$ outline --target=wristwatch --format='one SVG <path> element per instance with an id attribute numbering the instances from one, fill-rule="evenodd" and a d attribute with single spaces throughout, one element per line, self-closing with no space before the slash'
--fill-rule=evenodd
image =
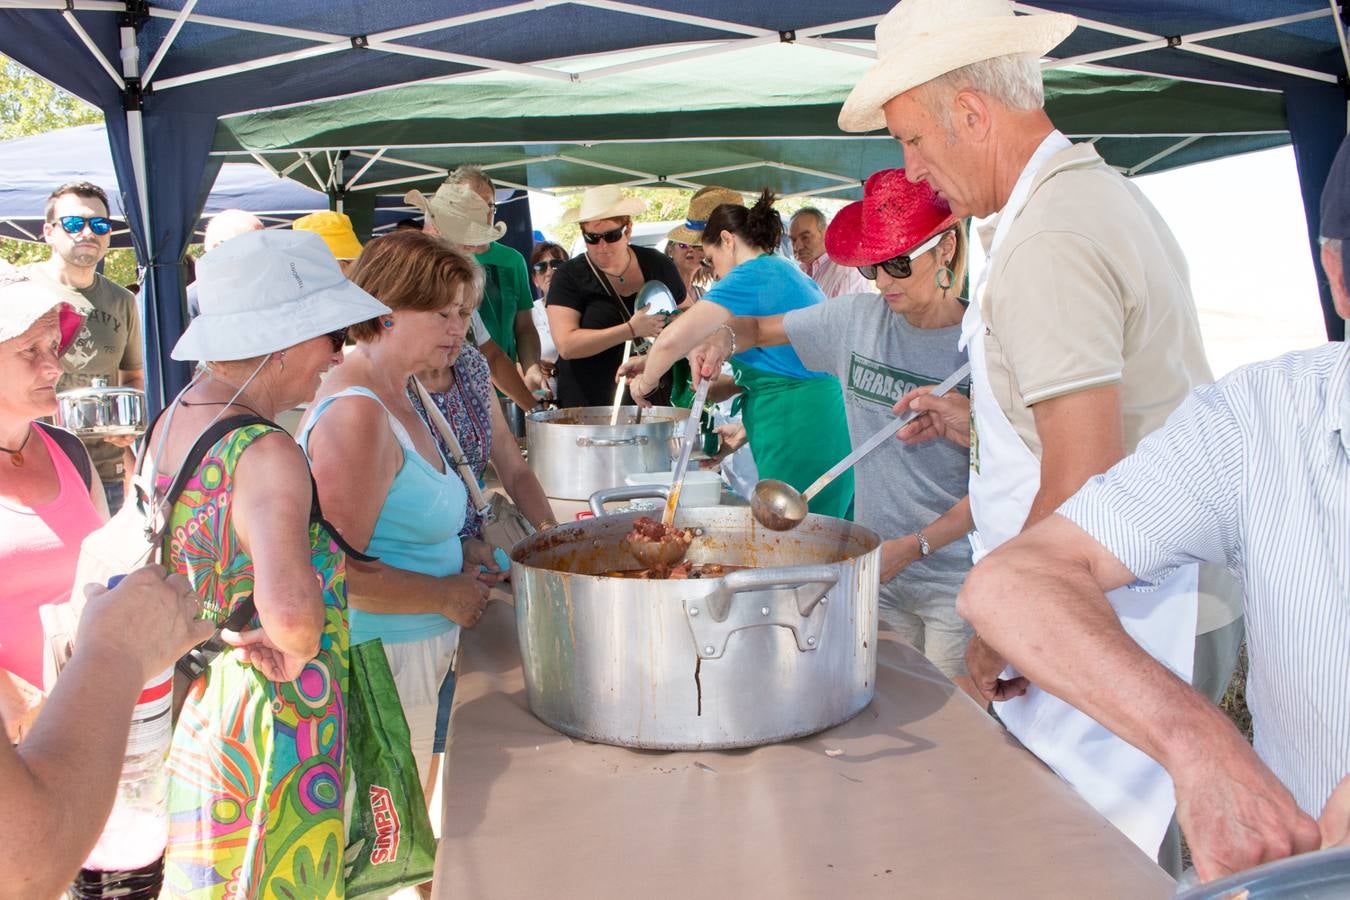
<path id="1" fill-rule="evenodd" d="M 921 530 L 914 533 L 919 545 L 921 557 L 926 557 L 930 555 L 932 551 L 928 540 Z"/>

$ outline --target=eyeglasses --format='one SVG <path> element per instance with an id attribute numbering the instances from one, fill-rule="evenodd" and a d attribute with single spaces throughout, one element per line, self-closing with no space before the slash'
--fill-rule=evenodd
<path id="1" fill-rule="evenodd" d="M 552 259 L 542 260 L 531 265 L 531 270 L 536 274 L 544 274 L 546 271 L 559 269 L 566 260 L 554 258 Z"/>
<path id="2" fill-rule="evenodd" d="M 876 281 L 878 269 L 883 270 L 894 278 L 903 279 L 910 277 L 912 273 L 912 263 L 913 259 L 932 249 L 938 245 L 948 232 L 942 232 L 935 235 L 907 254 L 897 256 L 880 263 L 858 266 L 858 270 L 864 278 L 870 281 Z"/>
<path id="3" fill-rule="evenodd" d="M 72 215 L 60 217 L 57 221 L 65 232 L 70 235 L 79 235 L 86 226 L 96 235 L 102 236 L 108 234 L 112 228 L 112 223 L 110 219 L 101 216 L 87 217 Z"/>
<path id="4" fill-rule="evenodd" d="M 680 242 L 676 242 L 675 246 L 682 250 L 701 250 L 703 249 L 701 244 L 695 244 Z"/>
<path id="5" fill-rule="evenodd" d="M 335 353 L 341 352 L 346 342 L 348 331 L 346 327 L 325 334 L 332 344 L 332 352 Z"/>
<path id="6" fill-rule="evenodd" d="M 593 233 L 582 229 L 581 233 L 585 242 L 590 245 L 596 245 L 603 241 L 611 244 L 620 240 L 624 235 L 626 226 L 621 226 L 609 231 L 598 233 Z"/>

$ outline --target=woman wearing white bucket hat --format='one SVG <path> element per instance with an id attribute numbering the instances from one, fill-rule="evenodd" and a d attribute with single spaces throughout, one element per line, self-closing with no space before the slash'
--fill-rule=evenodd
<path id="1" fill-rule="evenodd" d="M 172 478 L 208 429 L 228 429 L 210 446 L 170 512 L 164 565 L 187 576 L 210 619 L 222 621 L 251 599 L 257 611 L 243 631 L 223 636 L 242 651 L 219 656 L 190 685 L 169 752 L 169 812 L 173 825 L 165 855 L 165 891 L 170 895 L 193 894 L 204 885 L 236 885 L 239 895 L 262 896 L 268 884 L 297 880 L 298 847 L 320 860 L 324 846 L 344 846 L 342 760 L 346 729 L 333 724 L 341 720 L 348 669 L 345 544 L 318 517 L 308 465 L 294 440 L 270 420 L 313 396 L 325 371 L 341 362 L 346 328 L 388 310 L 345 278 L 324 242 L 311 232 L 263 231 L 241 235 L 219 246 L 199 262 L 197 286 L 201 312 L 174 347 L 173 358 L 201 361 L 198 376 L 167 408 L 146 439 L 161 484 Z M 317 896 L 335 893 L 329 885 L 306 884 Z M 228 773 L 250 772 L 243 784 Z M 266 817 L 250 812 L 266 806 Z"/>
<path id="2" fill-rule="evenodd" d="M 635 314 L 635 297 L 646 280 L 660 280 L 668 286 L 678 305 L 685 299 L 685 286 L 673 261 L 654 249 L 630 246 L 632 218 L 646 207 L 639 199 L 625 196 L 619 186 L 605 185 L 586 189 L 578 208 L 566 211 L 562 223 L 579 223 L 586 252 L 564 263 L 552 278 L 546 300 L 550 332 L 560 355 L 556 370 L 560 407 L 604 406 L 612 403 L 615 375 L 623 359 L 624 342 L 656 337 L 666 325 L 664 315 Z M 652 398 L 660 404 L 669 400 L 669 381 Z"/>
<path id="3" fill-rule="evenodd" d="M 69 600 L 81 540 L 108 517 L 104 494 L 86 449 L 75 435 L 38 421 L 57 410 L 55 386 L 62 373 L 60 356 L 76 336 L 91 306 L 76 292 L 48 282 L 34 282 L 12 271 L 0 274 L 0 570 L 6 574 L 0 585 L 0 710 L 11 743 L 16 743 L 26 734 L 52 685 L 46 683 L 40 607 Z"/>

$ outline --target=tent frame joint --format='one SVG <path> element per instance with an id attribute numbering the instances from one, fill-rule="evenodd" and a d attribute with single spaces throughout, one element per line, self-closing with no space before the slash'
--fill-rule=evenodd
<path id="1" fill-rule="evenodd" d="M 789 44 L 797 42 L 797 35 L 795 30 L 790 29 L 788 30 L 782 30 L 778 32 L 779 39 L 781 43 L 787 43 Z"/>
<path id="2" fill-rule="evenodd" d="M 121 94 L 123 112 L 141 111 L 143 107 L 144 90 L 141 79 L 137 77 L 124 77 L 124 87 Z"/>
<path id="3" fill-rule="evenodd" d="M 1178 48 L 1183 42 L 1183 36 L 1179 34 L 1175 35 L 1169 35 L 1165 37 L 1167 48 Z"/>
<path id="4" fill-rule="evenodd" d="M 350 40 L 352 49 L 365 49 L 369 47 L 369 39 L 368 35 L 363 34 L 352 36 Z"/>
<path id="5" fill-rule="evenodd" d="M 151 17 L 149 0 L 125 0 L 125 12 L 119 15 L 119 26 L 132 28 L 138 31 Z M 67 4 L 68 8 L 74 5 L 68 0 Z"/>

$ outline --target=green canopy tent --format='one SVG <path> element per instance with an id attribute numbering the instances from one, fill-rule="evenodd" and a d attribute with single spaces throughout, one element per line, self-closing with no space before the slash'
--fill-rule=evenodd
<path id="1" fill-rule="evenodd" d="M 769 186 L 784 195 L 859 196 L 861 182 L 874 170 L 903 164 L 897 143 L 885 134 L 853 135 L 838 131 L 838 107 L 873 57 L 861 41 L 854 55 L 803 43 L 755 44 L 705 59 L 687 56 L 653 66 L 647 52 L 628 52 L 552 62 L 556 71 L 587 74 L 582 80 L 546 79 L 531 73 L 496 70 L 226 117 L 218 127 L 214 155 L 228 160 L 252 159 L 339 198 L 356 219 L 368 222 L 373 206 L 398 206 L 407 189 L 430 189 L 459 163 L 480 163 L 503 186 L 558 192 L 600 183 L 695 188 L 711 182 L 747 191 Z M 1288 143 L 1283 97 L 1277 92 L 1091 68 L 1051 68 L 1046 70 L 1047 106 L 1056 123 L 1075 140 L 1092 140 L 1108 161 L 1130 175 Z"/>

